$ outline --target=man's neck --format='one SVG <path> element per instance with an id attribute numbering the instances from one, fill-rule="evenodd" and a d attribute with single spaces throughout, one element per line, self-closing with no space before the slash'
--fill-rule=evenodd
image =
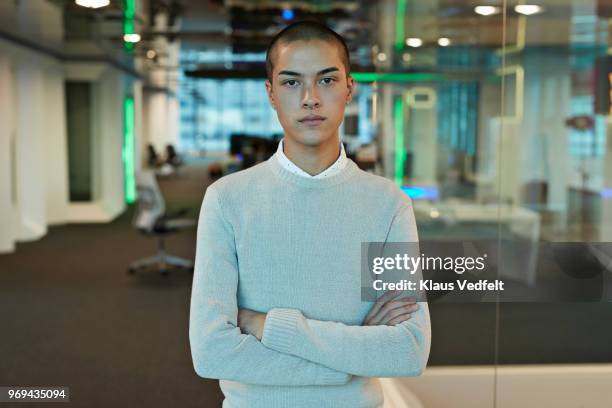
<path id="1" fill-rule="evenodd" d="M 298 143 L 285 137 L 283 143 L 283 152 L 288 159 L 305 172 L 312 176 L 319 174 L 329 167 L 338 159 L 340 152 L 338 134 L 323 143 L 315 146 L 310 146 Z"/>

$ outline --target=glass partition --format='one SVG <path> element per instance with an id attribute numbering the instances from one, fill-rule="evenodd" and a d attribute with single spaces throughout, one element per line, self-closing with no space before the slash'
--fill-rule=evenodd
<path id="1" fill-rule="evenodd" d="M 498 407 L 532 406 L 535 395 L 546 406 L 600 406 L 612 371 L 603 364 L 612 362 L 612 331 L 609 323 L 612 316 L 610 281 L 611 250 L 610 239 L 612 206 L 610 190 L 612 183 L 612 161 L 609 138 L 610 89 L 609 20 L 612 15 L 608 2 L 592 0 L 567 0 L 563 1 L 542 1 L 529 5 L 519 1 L 506 1 L 505 42 L 501 51 L 503 82 L 501 99 L 505 113 L 501 123 L 498 168 L 498 196 L 501 201 L 511 201 L 524 216 L 512 219 L 509 224 L 516 231 L 527 216 L 532 217 L 533 239 L 530 244 L 502 241 L 499 245 L 507 256 L 521 259 L 527 251 L 516 252 L 516 247 L 529 248 L 534 260 L 529 266 L 531 277 L 506 299 L 501 299 L 497 313 L 496 402 Z M 519 269 L 510 265 L 505 271 Z"/>
<path id="2" fill-rule="evenodd" d="M 367 88 L 373 142 L 379 153 L 378 171 L 398 184 L 412 199 L 424 256 L 435 253 L 455 258 L 483 255 L 486 259 L 484 271 L 462 272 L 451 278 L 436 271 L 430 275 L 435 281 L 482 283 L 488 290 L 427 290 L 432 322 L 432 346 L 428 370 L 422 378 L 393 380 L 396 386 L 414 393 L 425 406 L 481 407 L 550 406 L 600 406 L 597 396 L 604 395 L 612 370 L 601 364 L 612 362 L 610 318 L 612 247 L 612 153 L 609 142 L 610 85 L 612 66 L 609 48 L 609 20 L 612 10 L 604 1 L 518 1 L 490 2 L 483 6 L 470 1 L 385 2 L 378 5 L 379 42 L 372 47 L 375 74 L 355 73 L 362 90 Z M 551 387 L 566 384 L 562 391 Z"/>
<path id="3" fill-rule="evenodd" d="M 394 181 L 412 200 L 419 233 L 421 254 L 424 258 L 439 256 L 457 261 L 470 256 L 496 256 L 501 237 L 519 237 L 530 242 L 538 239 L 538 231 L 533 222 L 537 214 L 521 206 L 515 197 L 501 194 L 500 189 L 505 179 L 499 175 L 501 137 L 506 121 L 505 115 L 515 115 L 504 102 L 504 91 L 514 79 L 518 70 L 503 61 L 504 17 L 500 7 L 490 16 L 476 14 L 474 2 L 461 1 L 405 2 L 407 1 L 382 2 L 377 9 L 378 41 L 372 49 L 376 75 L 355 73 L 361 89 L 370 91 L 375 145 L 379 153 L 380 174 Z M 421 377 L 388 380 L 388 386 L 403 395 L 406 402 L 414 395 L 424 407 L 493 407 L 495 403 L 495 367 L 498 351 L 498 307 L 495 291 L 484 293 L 459 289 L 458 282 L 474 284 L 485 279 L 492 283 L 497 278 L 499 262 L 489 258 L 483 271 L 458 273 L 452 270 L 423 270 L 423 279 L 435 283 L 427 289 L 432 327 L 432 345 L 427 372 Z M 437 289 L 436 284 L 456 286 Z"/>

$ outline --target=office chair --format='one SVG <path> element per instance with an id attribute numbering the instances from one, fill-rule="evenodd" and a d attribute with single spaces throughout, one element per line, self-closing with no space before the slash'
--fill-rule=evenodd
<path id="1" fill-rule="evenodd" d="M 173 145 L 171 144 L 167 144 L 166 147 L 166 163 L 174 167 L 175 169 L 180 167 L 184 165 L 183 159 L 181 157 L 176 151 Z"/>
<path id="2" fill-rule="evenodd" d="M 155 169 L 155 174 L 160 177 L 171 176 L 175 171 L 175 166 L 160 157 L 157 152 L 154 146 L 149 143 L 147 147 L 147 163 L 150 168 Z"/>
<path id="3" fill-rule="evenodd" d="M 153 145 L 149 143 L 147 146 L 147 162 L 150 167 L 155 168 L 161 165 L 162 161 L 157 153 L 156 149 Z"/>
<path id="4" fill-rule="evenodd" d="M 165 240 L 166 236 L 183 228 L 195 226 L 197 223 L 195 219 L 184 218 L 188 209 L 183 209 L 174 214 L 165 214 L 165 203 L 153 171 L 149 170 L 143 170 L 137 174 L 136 179 L 138 198 L 136 212 L 132 223 L 134 227 L 144 234 L 158 236 L 158 249 L 155 255 L 132 262 L 129 266 L 128 271 L 132 275 L 138 270 L 155 266 L 163 277 L 167 276 L 169 266 L 193 270 L 193 262 L 165 253 Z"/>

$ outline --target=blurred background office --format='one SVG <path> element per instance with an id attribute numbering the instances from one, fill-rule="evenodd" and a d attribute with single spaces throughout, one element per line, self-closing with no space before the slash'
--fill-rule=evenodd
<path id="1" fill-rule="evenodd" d="M 612 364 L 612 306 L 603 301 L 602 283 L 610 273 L 612 252 L 589 244 L 612 241 L 612 123 L 610 119 L 612 68 L 612 0 L 384 0 L 380 1 L 170 0 L 1 0 L 0 5 L 0 318 L 3 336 L 0 345 L 0 385 L 70 385 L 73 406 L 220 406 L 222 396 L 215 381 L 198 378 L 192 368 L 187 335 L 191 265 L 195 250 L 195 222 L 206 186 L 218 178 L 268 159 L 283 133 L 265 93 L 265 49 L 271 37 L 290 22 L 306 19 L 323 21 L 347 39 L 358 93 L 348 107 L 340 133 L 348 155 L 363 169 L 393 180 L 413 200 L 421 241 L 514 241 L 522 245 L 513 281 L 530 286 L 543 276 L 542 243 L 576 242 L 563 251 L 562 273 L 572 278 L 595 283 L 593 293 L 567 294 L 569 301 L 494 302 L 431 302 L 433 341 L 429 367 L 423 378 L 384 380 L 389 405 L 418 407 L 609 406 Z"/>

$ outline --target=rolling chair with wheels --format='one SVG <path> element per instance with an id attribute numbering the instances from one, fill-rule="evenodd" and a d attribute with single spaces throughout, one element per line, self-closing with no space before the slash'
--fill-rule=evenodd
<path id="1" fill-rule="evenodd" d="M 144 234 L 158 236 L 158 249 L 155 255 L 132 262 L 129 266 L 128 272 L 132 274 L 139 270 L 154 267 L 158 269 L 162 276 L 166 276 L 170 267 L 175 267 L 193 270 L 193 261 L 167 254 L 165 250 L 165 240 L 166 236 L 183 228 L 192 227 L 198 225 L 195 219 L 184 218 L 187 210 L 183 209 L 174 214 L 165 214 L 165 203 L 160 191 L 153 171 L 145 170 L 136 175 L 136 185 L 138 194 L 137 208 L 132 225 Z"/>

